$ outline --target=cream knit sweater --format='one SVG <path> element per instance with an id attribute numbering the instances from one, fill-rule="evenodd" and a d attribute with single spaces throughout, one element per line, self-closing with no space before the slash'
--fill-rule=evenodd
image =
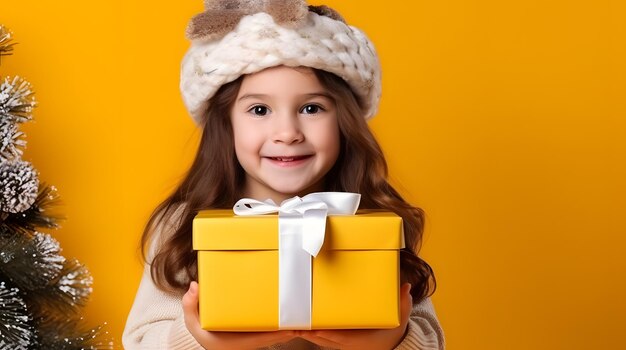
<path id="1" fill-rule="evenodd" d="M 185 326 L 182 307 L 182 294 L 170 294 L 161 290 L 153 283 L 150 273 L 150 265 L 146 263 L 140 284 L 134 302 L 127 320 L 122 339 L 124 348 L 128 350 L 144 349 L 157 350 L 173 349 L 202 350 L 202 346 L 196 342 Z M 396 349 L 407 350 L 444 350 L 444 343 L 443 332 L 440 326 L 430 299 L 426 299 L 420 303 L 414 306 L 406 335 L 404 339 Z M 317 350 L 321 348 L 305 340 L 298 338 L 284 344 L 277 344 L 265 350 Z M 172 226 L 166 224 L 166 230 L 157 228 L 153 237 L 162 238 L 164 233 L 172 230 Z M 148 259 L 152 259 L 153 249 L 150 249 Z"/>

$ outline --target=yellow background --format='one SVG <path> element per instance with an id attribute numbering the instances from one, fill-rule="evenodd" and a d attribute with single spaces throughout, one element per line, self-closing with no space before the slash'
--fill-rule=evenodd
<path id="1" fill-rule="evenodd" d="M 349 22 L 364 29 L 378 48 L 383 66 L 383 97 L 379 115 L 370 124 L 386 152 L 393 180 L 412 203 L 425 209 L 429 218 L 422 254 L 433 266 L 439 282 L 434 301 L 451 349 L 614 349 L 623 347 L 626 322 L 626 261 L 624 257 L 626 226 L 626 101 L 626 8 L 623 1 L 464 1 L 332 1 L 325 2 L 341 11 Z M 1 59 L 0 75 L 21 74 L 33 84 L 39 101 L 35 122 L 24 126 L 29 145 L 24 158 L 34 163 L 44 180 L 58 187 L 64 203 L 60 210 L 67 218 L 62 229 L 55 232 L 67 256 L 77 257 L 89 267 L 95 279 L 94 292 L 85 316 L 93 324 L 105 321 L 118 343 L 140 277 L 141 267 L 136 248 L 142 227 L 153 207 L 174 187 L 189 163 L 199 136 L 181 103 L 177 86 L 180 59 L 188 45 L 183 35 L 188 18 L 202 10 L 202 1 L 90 1 L 6 0 L 0 6 L 0 22 L 15 31 L 15 55 Z"/>

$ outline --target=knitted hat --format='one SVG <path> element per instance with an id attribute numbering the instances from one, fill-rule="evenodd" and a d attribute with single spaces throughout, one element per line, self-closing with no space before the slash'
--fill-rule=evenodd
<path id="1" fill-rule="evenodd" d="M 180 86 L 184 102 L 195 122 L 199 124 L 207 110 L 210 99 L 222 85 L 235 80 L 242 75 L 254 73 L 270 67 L 283 65 L 292 67 L 303 66 L 327 71 L 344 79 L 362 103 L 366 120 L 376 113 L 381 91 L 380 64 L 373 45 L 361 30 L 346 24 L 338 13 L 326 6 L 308 6 L 305 0 L 205 0 L 206 11 L 192 18 L 187 29 L 187 37 L 193 42 L 182 61 Z"/>

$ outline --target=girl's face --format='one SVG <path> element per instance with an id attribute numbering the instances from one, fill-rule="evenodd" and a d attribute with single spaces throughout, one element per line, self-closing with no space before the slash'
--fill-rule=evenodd
<path id="1" fill-rule="evenodd" d="M 270 198 L 279 203 L 283 200 L 294 196 L 322 190 L 324 177 L 334 164 L 338 157 L 340 146 L 340 136 L 334 100 L 329 96 L 318 80 L 314 72 L 308 68 L 292 68 L 281 66 L 267 69 L 244 77 L 231 112 L 235 151 L 239 162 L 246 173 L 245 196 L 261 200 Z"/>

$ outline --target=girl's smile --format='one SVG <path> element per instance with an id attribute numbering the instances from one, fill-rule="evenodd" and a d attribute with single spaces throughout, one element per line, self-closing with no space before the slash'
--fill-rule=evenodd
<path id="1" fill-rule="evenodd" d="M 335 163 L 339 153 L 340 139 L 335 102 L 324 89 L 310 68 L 294 68 L 279 66 L 245 76 L 231 111 L 235 151 L 238 160 L 245 172 L 246 179 L 244 192 L 245 196 L 261 200 L 270 198 L 279 203 L 283 200 L 293 196 L 322 189 L 325 176 Z"/>
<path id="2" fill-rule="evenodd" d="M 298 166 L 303 164 L 308 160 L 312 159 L 313 155 L 297 155 L 293 156 L 283 156 L 269 157 L 265 156 L 264 158 L 268 160 L 273 164 L 282 167 L 293 167 Z"/>

